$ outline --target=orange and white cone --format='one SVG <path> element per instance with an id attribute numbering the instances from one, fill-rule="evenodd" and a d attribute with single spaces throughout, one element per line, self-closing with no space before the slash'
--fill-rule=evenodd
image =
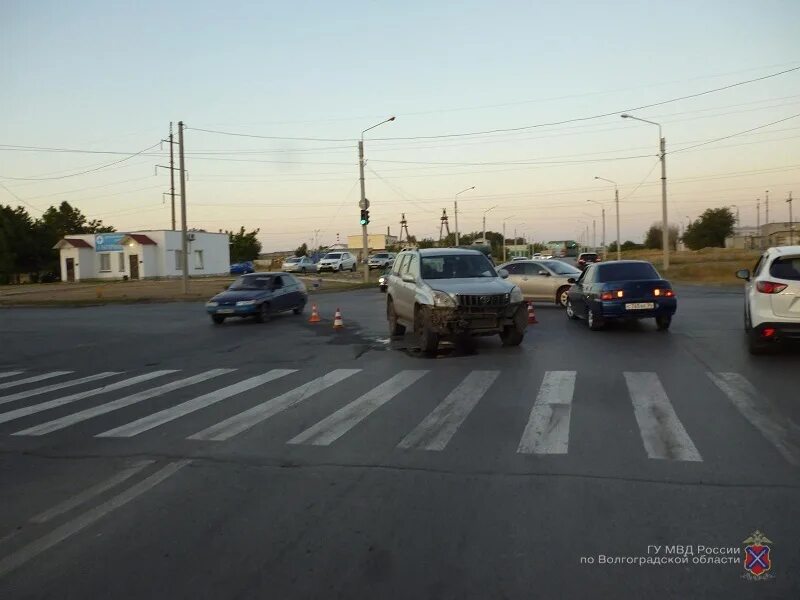
<path id="1" fill-rule="evenodd" d="M 312 304 L 312 310 L 311 315 L 308 322 L 311 323 L 319 323 L 321 320 L 319 315 L 317 306 L 316 304 Z"/>
<path id="2" fill-rule="evenodd" d="M 528 324 L 538 324 L 538 321 L 536 317 L 534 307 L 532 302 L 528 302 Z"/>
<path id="3" fill-rule="evenodd" d="M 337 308 L 335 313 L 333 325 L 333 330 L 339 330 L 345 327 L 344 326 L 341 312 L 339 308 Z"/>

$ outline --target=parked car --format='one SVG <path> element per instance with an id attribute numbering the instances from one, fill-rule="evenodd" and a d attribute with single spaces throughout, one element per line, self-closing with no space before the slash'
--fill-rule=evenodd
<path id="1" fill-rule="evenodd" d="M 459 338 L 466 336 L 499 335 L 504 346 L 515 346 L 522 342 L 527 326 L 527 310 L 520 287 L 504 279 L 509 275 L 503 269 L 497 271 L 484 253 L 473 249 L 449 248 L 432 248 L 404 251 L 399 254 L 388 277 L 387 302 L 387 316 L 391 336 L 403 335 L 408 327 L 418 336 L 422 350 L 428 354 L 435 353 L 441 338 Z"/>
<path id="2" fill-rule="evenodd" d="M 284 272 L 260 272 L 240 276 L 224 291 L 210 299 L 206 304 L 206 310 L 215 324 L 222 324 L 228 317 L 254 317 L 257 322 L 267 322 L 273 314 L 291 310 L 296 314 L 301 314 L 308 300 L 308 295 L 304 284 L 291 275 Z"/>
<path id="3" fill-rule="evenodd" d="M 587 267 L 569 290 L 565 314 L 571 319 L 581 318 L 586 320 L 591 330 L 601 330 L 607 321 L 655 318 L 658 330 L 668 330 L 677 306 L 675 294 L 669 281 L 663 279 L 650 262 L 628 260 L 597 264 L 591 264 Z"/>
<path id="4" fill-rule="evenodd" d="M 569 278 L 577 279 L 582 271 L 562 261 L 537 259 L 507 263 L 498 267 L 506 270 L 509 274 L 509 280 L 520 288 L 526 301 L 541 301 L 554 302 L 565 307 L 567 302 L 567 293 L 571 285 Z"/>
<path id="5" fill-rule="evenodd" d="M 327 271 L 342 271 L 347 270 L 356 271 L 357 267 L 355 257 L 348 252 L 343 251 L 328 253 L 320 260 L 317 266 L 317 270 L 320 272 Z"/>
<path id="6" fill-rule="evenodd" d="M 230 275 L 239 275 L 251 273 L 255 273 L 255 264 L 251 261 L 244 261 L 246 262 L 235 263 L 230 266 Z"/>
<path id="7" fill-rule="evenodd" d="M 385 252 L 383 253 L 377 253 L 369 257 L 368 264 L 370 270 L 379 268 L 382 269 L 389 265 L 394 259 L 397 254 Z"/>
<path id="8" fill-rule="evenodd" d="M 749 352 L 759 354 L 786 342 L 800 342 L 800 246 L 770 247 L 762 254 L 751 273 L 746 268 L 736 272 L 736 276 L 745 280 L 744 324 L 747 335 Z"/>
<path id="9" fill-rule="evenodd" d="M 301 273 L 316 272 L 317 266 L 308 256 L 296 257 L 287 257 L 282 264 L 282 268 L 284 272 L 297 272 Z"/>
<path id="10" fill-rule="evenodd" d="M 522 256 L 518 256 L 516 257 L 512 257 L 511 261 L 522 261 L 529 260 L 528 257 Z"/>
<path id="11" fill-rule="evenodd" d="M 590 252 L 586 252 L 578 255 L 576 263 L 578 268 L 582 271 L 590 264 L 594 263 L 601 262 L 602 259 L 598 253 Z"/>

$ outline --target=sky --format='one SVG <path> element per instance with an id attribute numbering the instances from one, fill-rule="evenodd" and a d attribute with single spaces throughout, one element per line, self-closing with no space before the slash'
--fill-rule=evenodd
<path id="1" fill-rule="evenodd" d="M 441 211 L 446 208 L 452 230 L 455 193 L 476 186 L 458 197 L 460 231 L 487 229 L 525 236 L 531 241 L 577 239 L 587 227 L 600 244 L 604 208 L 608 242 L 615 239 L 614 185 L 593 179 L 596 175 L 619 183 L 621 238 L 641 241 L 648 226 L 662 218 L 657 127 L 618 117 L 623 111 L 700 93 L 800 67 L 800 3 L 795 0 L 496 2 L 212 2 L 2 1 L 0 9 L 0 203 L 25 206 L 33 216 L 63 200 L 122 231 L 170 228 L 169 177 L 166 139 L 170 122 L 185 122 L 188 227 L 210 230 L 259 228 L 264 251 L 289 250 L 315 238 L 324 245 L 360 232 L 357 140 L 363 130 L 393 115 L 397 119 L 365 133 L 366 194 L 370 201 L 370 231 L 398 233 L 403 212 L 412 236 L 439 238 Z M 741 225 L 756 225 L 758 200 L 763 223 L 765 192 L 769 190 L 771 221 L 788 219 L 787 193 L 800 194 L 800 69 L 700 96 L 632 111 L 635 116 L 661 123 L 666 141 L 669 221 L 681 227 L 710 207 L 738 205 Z"/>

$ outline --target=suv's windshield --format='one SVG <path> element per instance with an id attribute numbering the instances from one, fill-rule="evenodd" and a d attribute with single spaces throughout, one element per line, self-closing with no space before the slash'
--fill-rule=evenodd
<path id="1" fill-rule="evenodd" d="M 233 291 L 246 290 L 255 290 L 268 289 L 272 280 L 272 277 L 267 275 L 259 275 L 257 276 L 243 276 L 238 278 L 228 289 Z"/>
<path id="2" fill-rule="evenodd" d="M 648 263 L 608 263 L 599 267 L 595 266 L 598 269 L 597 282 L 607 282 L 637 280 L 644 280 L 659 279 L 660 277 L 658 273 L 652 265 Z"/>
<path id="3" fill-rule="evenodd" d="M 329 253 L 324 256 L 324 259 L 337 259 L 341 258 L 341 254 L 339 253 Z"/>
<path id="4" fill-rule="evenodd" d="M 421 258 L 421 275 L 423 279 L 475 278 L 480 277 L 497 277 L 496 273 L 486 256 L 475 254 L 427 256 Z"/>

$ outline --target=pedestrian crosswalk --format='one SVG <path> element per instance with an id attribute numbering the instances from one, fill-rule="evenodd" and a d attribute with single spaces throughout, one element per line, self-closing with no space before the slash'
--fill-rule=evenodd
<path id="1" fill-rule="evenodd" d="M 230 442 L 258 428 L 270 428 L 273 417 L 302 413 L 291 431 L 280 429 L 285 448 L 326 448 L 361 437 L 370 424 L 395 417 L 394 407 L 403 407 L 403 427 L 391 427 L 390 449 L 403 453 L 441 453 L 453 448 L 462 449 L 469 443 L 470 419 L 481 419 L 475 414 L 501 404 L 511 394 L 525 406 L 502 426 L 502 434 L 513 439 L 512 453 L 521 458 L 569 455 L 576 429 L 573 416 L 590 405 L 590 399 L 575 393 L 582 376 L 578 371 L 547 371 L 530 374 L 527 384 L 520 386 L 519 372 L 511 384 L 504 380 L 504 370 L 448 370 L 408 369 L 381 374 L 358 368 L 315 369 L 273 369 L 247 374 L 236 368 L 216 368 L 190 373 L 170 368 L 136 373 L 109 371 L 88 374 L 54 370 L 42 374 L 18 370 L 0 372 L 0 390 L 14 390 L 0 397 L 0 438 L 39 438 L 68 433 L 71 428 L 81 425 L 80 435 L 101 438 L 146 438 L 146 433 L 158 428 L 164 437 L 171 435 L 169 425 L 181 421 L 175 436 L 189 444 Z M 637 426 L 630 439 L 641 448 L 641 459 L 686 462 L 703 462 L 702 424 L 687 409 L 686 404 L 674 405 L 658 372 L 625 372 L 619 374 L 619 388 L 628 394 L 616 399 Z M 800 466 L 800 427 L 783 414 L 740 373 L 710 372 L 700 375 L 706 384 L 705 393 L 715 394 L 737 410 L 729 412 L 767 442 L 791 465 Z"/>

